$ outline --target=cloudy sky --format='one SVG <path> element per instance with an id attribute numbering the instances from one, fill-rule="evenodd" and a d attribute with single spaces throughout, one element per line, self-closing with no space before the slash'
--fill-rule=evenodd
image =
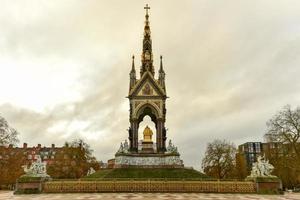
<path id="1" fill-rule="evenodd" d="M 249 141 L 262 141 L 266 128 L 265 122 L 285 105 L 290 104 L 293 108 L 300 104 L 300 0 L 251 0 L 247 1 L 235 0 L 196 0 L 192 1 L 170 0 L 133 0 L 127 1 L 105 0 L 45 0 L 20 1 L 16 0 L 0 0 L 0 115 L 6 118 L 10 124 L 20 132 L 20 145 L 26 141 L 31 147 L 41 143 L 44 147 L 54 143 L 58 146 L 75 138 L 82 138 L 91 144 L 97 159 L 106 160 L 113 157 L 121 141 L 126 139 L 129 125 L 128 112 L 129 108 L 127 96 L 132 53 L 136 55 L 136 63 L 139 68 L 144 20 L 144 4 L 150 3 L 150 19 L 156 70 L 159 62 L 159 55 L 163 55 L 168 96 L 167 105 L 167 119 L 168 135 L 178 147 L 185 164 L 199 169 L 207 143 L 217 138 L 230 140 L 237 145 Z"/>

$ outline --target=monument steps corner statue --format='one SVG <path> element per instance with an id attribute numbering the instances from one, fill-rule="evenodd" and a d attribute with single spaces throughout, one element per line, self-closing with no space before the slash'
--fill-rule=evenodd
<path id="1" fill-rule="evenodd" d="M 46 167 L 47 163 L 46 162 L 42 162 L 40 155 L 35 155 L 37 156 L 37 160 L 30 165 L 30 167 L 29 167 L 26 165 L 24 165 L 22 166 L 24 170 L 25 174 L 20 177 L 38 177 L 45 178 L 49 178 L 51 177 L 47 174 L 47 170 Z"/>
<path id="2" fill-rule="evenodd" d="M 253 163 L 251 173 L 246 179 L 247 180 L 252 180 L 258 178 L 276 178 L 278 177 L 271 174 L 274 169 L 274 166 L 271 164 L 269 162 L 264 156 L 258 156 L 257 158 L 257 162 Z"/>

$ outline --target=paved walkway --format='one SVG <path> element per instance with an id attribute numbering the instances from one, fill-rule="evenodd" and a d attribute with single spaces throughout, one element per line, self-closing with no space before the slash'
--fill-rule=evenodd
<path id="1" fill-rule="evenodd" d="M 0 191 L 0 199 L 3 200 L 9 199 L 18 200 L 38 200 L 42 199 L 55 200 L 86 200 L 84 199 L 91 200 L 96 199 L 111 200 L 115 199 L 124 200 L 122 199 L 139 200 L 141 199 L 146 200 L 186 200 L 190 199 L 193 200 L 197 199 L 206 200 L 252 200 L 270 200 L 268 199 L 275 200 L 300 200 L 300 193 L 287 193 L 284 195 L 264 195 L 242 194 L 223 194 L 201 193 L 175 193 L 177 194 L 171 193 L 78 193 L 56 194 L 47 194 L 25 195 L 13 195 L 13 192 L 9 191 Z"/>

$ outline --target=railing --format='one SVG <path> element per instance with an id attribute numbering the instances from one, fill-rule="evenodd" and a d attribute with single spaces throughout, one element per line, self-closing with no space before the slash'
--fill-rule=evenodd
<path id="1" fill-rule="evenodd" d="M 226 179 L 208 178 L 88 178 L 70 179 L 59 179 L 55 178 L 51 180 L 54 181 L 211 181 L 228 182 L 228 181 L 235 182 L 245 182 L 245 179 Z"/>
<path id="2" fill-rule="evenodd" d="M 97 180 L 77 180 L 73 181 L 67 180 L 56 180 L 43 183 L 43 192 L 51 193 L 64 192 L 211 192 L 234 193 L 256 193 L 256 186 L 254 182 L 242 181 L 217 181 L 209 180 L 211 181 L 204 180 L 200 181 L 183 179 L 176 180 L 164 179 L 163 180 L 159 179 L 138 180 L 130 179 L 110 179 L 112 180 L 105 179 Z"/>

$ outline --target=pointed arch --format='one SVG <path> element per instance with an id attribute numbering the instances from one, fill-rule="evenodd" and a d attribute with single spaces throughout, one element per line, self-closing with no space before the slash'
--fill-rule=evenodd
<path id="1" fill-rule="evenodd" d="M 141 122 L 146 115 L 150 116 L 151 120 L 156 124 L 158 118 L 159 120 L 160 116 L 160 110 L 157 105 L 150 103 L 145 103 L 140 105 L 136 108 L 136 112 L 134 114 L 135 117 L 138 121 L 138 123 Z"/>

